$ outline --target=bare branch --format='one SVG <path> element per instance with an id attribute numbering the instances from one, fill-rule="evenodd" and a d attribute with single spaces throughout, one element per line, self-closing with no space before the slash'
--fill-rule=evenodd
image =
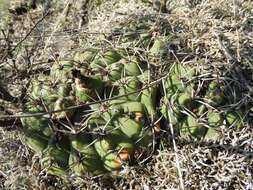
<path id="1" fill-rule="evenodd" d="M 55 113 L 64 112 L 62 111 L 67 111 L 80 108 L 85 107 L 96 104 L 110 101 L 111 100 L 119 99 L 120 98 L 131 95 L 131 94 L 135 94 L 144 90 L 151 87 L 152 86 L 157 84 L 165 78 L 166 78 L 169 73 L 167 74 L 152 82 L 151 82 L 144 87 L 134 92 L 129 93 L 122 95 L 116 96 L 109 98 L 101 100 L 88 103 L 82 104 L 77 105 L 68 107 L 64 109 L 55 110 L 46 112 L 40 112 L 29 114 L 11 115 L 0 115 L 0 119 L 6 119 L 17 118 L 34 117 L 42 116 L 47 115 L 51 115 Z"/>

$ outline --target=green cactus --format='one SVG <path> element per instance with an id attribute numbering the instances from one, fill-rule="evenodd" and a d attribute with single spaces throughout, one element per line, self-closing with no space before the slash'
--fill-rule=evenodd
<path id="1" fill-rule="evenodd" d="M 48 142 L 49 141 L 48 137 L 41 134 L 36 131 L 32 130 L 25 130 L 24 133 L 25 135 L 24 140 L 27 146 L 31 149 L 36 153 L 40 153 L 40 154 L 47 148 Z"/>
<path id="2" fill-rule="evenodd" d="M 49 144 L 47 148 L 43 151 L 41 162 L 42 167 L 46 168 L 48 173 L 52 175 L 61 176 L 65 176 L 66 174 L 66 170 L 68 167 L 68 163 L 69 155 L 67 151 L 54 144 Z"/>
<path id="3" fill-rule="evenodd" d="M 83 66 L 88 66 L 94 59 L 98 53 L 98 50 L 96 49 L 88 49 L 82 52 L 77 52 L 75 55 L 73 60 L 75 65 L 78 65 L 79 68 Z"/>
<path id="4" fill-rule="evenodd" d="M 124 60 L 124 68 L 126 76 L 136 76 L 140 75 L 145 68 L 143 68 L 144 66 L 138 58 L 139 57 L 133 56 L 131 56 L 129 60 Z"/>
<path id="5" fill-rule="evenodd" d="M 53 66 L 51 68 L 50 73 L 50 77 L 56 81 L 66 82 L 68 79 L 72 78 L 72 74 L 73 62 L 71 61 L 60 61 L 60 62 L 53 64 Z"/>
<path id="6" fill-rule="evenodd" d="M 93 144 L 92 143 L 92 139 L 90 135 L 85 133 L 78 133 L 80 134 L 73 135 L 70 137 L 71 141 L 71 151 L 69 161 L 69 165 L 72 171 L 73 170 L 77 175 L 81 175 L 87 172 L 93 172 L 96 174 L 103 173 L 104 170 L 102 161 Z"/>
<path id="7" fill-rule="evenodd" d="M 81 176 L 87 172 L 97 175 L 107 173 L 117 173 L 129 162 L 135 159 L 139 151 L 153 152 L 156 142 L 156 136 L 160 128 L 167 129 L 161 123 L 169 124 L 176 129 L 177 134 L 199 140 L 217 140 L 221 134 L 219 129 L 221 125 L 241 127 L 245 116 L 239 109 L 237 113 L 224 106 L 227 99 L 224 92 L 226 89 L 224 81 L 216 79 L 197 63 L 179 63 L 179 58 L 176 63 L 162 62 L 169 56 L 168 47 L 170 36 L 166 32 L 167 28 L 150 25 L 148 21 L 144 19 L 131 22 L 124 35 L 119 38 L 115 36 L 110 36 L 117 39 L 118 46 L 110 47 L 106 44 L 96 44 L 91 48 L 78 52 L 67 61 L 60 61 L 53 64 L 49 75 L 43 74 L 32 80 L 28 92 L 27 101 L 22 112 L 31 114 L 41 112 L 46 115 L 42 117 L 35 116 L 22 118 L 22 129 L 24 133 L 24 142 L 35 152 L 41 155 L 41 165 L 48 173 L 62 177 L 69 173 Z M 160 73 L 164 74 L 164 78 L 161 83 Z M 207 81 L 201 76 L 211 76 Z"/>
<path id="8" fill-rule="evenodd" d="M 184 136 L 192 137 L 198 139 L 202 139 L 209 140 L 207 139 L 217 140 L 221 134 L 219 127 L 225 123 L 227 126 L 234 125 L 239 127 L 242 120 L 239 115 L 231 112 L 226 113 L 224 118 L 221 109 L 228 97 L 225 97 L 224 92 L 225 88 L 223 82 L 214 79 L 204 83 L 208 83 L 201 88 L 195 86 L 199 83 L 201 83 L 201 78 L 197 76 L 206 71 L 202 70 L 197 71 L 194 66 L 184 66 L 180 64 L 173 64 L 169 70 L 168 76 L 164 82 L 164 87 L 166 95 L 163 99 L 163 103 L 160 109 L 165 119 L 178 129 L 180 133 Z M 198 97 L 195 98 L 196 88 L 199 88 Z M 219 110 L 219 112 L 215 111 L 212 108 Z"/>

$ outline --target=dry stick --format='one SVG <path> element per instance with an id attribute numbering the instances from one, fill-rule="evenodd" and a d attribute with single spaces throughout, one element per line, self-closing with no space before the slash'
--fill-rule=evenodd
<path id="1" fill-rule="evenodd" d="M 3 176 L 4 178 L 8 178 L 8 175 L 6 174 L 1 170 L 0 171 L 0 176 Z"/>
<path id="2" fill-rule="evenodd" d="M 169 125 L 172 137 L 173 148 L 175 153 L 176 162 L 178 173 L 180 188 L 182 190 L 186 189 L 184 187 L 184 183 L 183 176 L 181 170 L 181 168 L 178 155 L 178 151 L 175 139 L 174 129 L 172 124 L 173 123 L 169 122 Z M 182 64 L 174 52 L 175 51 L 171 51 L 172 53 L 172 54 L 179 64 Z M 167 97 L 166 92 L 166 91 L 164 88 L 165 97 Z M 169 115 L 169 121 L 171 121 L 171 117 Z M 164 83 L 163 86 L 165 86 Z"/>
<path id="3" fill-rule="evenodd" d="M 98 35 L 105 34 L 103 35 L 109 34 L 118 35 L 127 34 L 125 35 L 137 34 L 141 34 L 146 33 L 146 30 L 138 30 L 129 32 L 119 31 L 111 33 L 111 32 L 91 32 L 81 29 L 77 29 L 73 30 L 66 30 L 56 31 L 52 34 L 47 34 L 43 35 L 43 37 L 51 37 L 66 36 L 70 34 L 71 33 L 73 35 L 78 35 L 84 36 L 84 34 L 89 35 Z M 34 38 L 40 38 L 41 36 L 37 35 L 31 35 L 27 37 Z M 11 39 L 20 39 L 25 37 L 21 36 L 19 37 L 14 37 Z M 44 33 L 48 33 L 51 31 L 44 31 Z M 6 38 L 0 38 L 0 40 L 4 40 Z"/>
<path id="4" fill-rule="evenodd" d="M 134 92 L 133 92 L 126 94 L 113 97 L 102 100 L 89 103 L 81 104 L 73 106 L 68 107 L 64 109 L 55 110 L 46 112 L 39 112 L 31 114 L 27 114 L 13 115 L 0 115 L 0 119 L 20 118 L 31 117 L 35 117 L 47 115 L 51 115 L 55 113 L 72 110 L 75 109 L 84 107 L 100 103 L 106 102 L 112 100 L 113 100 L 127 96 L 133 94 L 135 94 L 144 90 L 151 87 L 152 86 L 163 80 L 163 79 L 167 77 L 168 74 L 164 75 L 166 76 L 161 77 L 158 79 L 152 82 L 148 85 Z"/>
<path id="5" fill-rule="evenodd" d="M 240 35 L 238 31 L 238 29 L 236 29 L 237 39 L 237 61 L 240 62 L 241 61 L 240 48 Z"/>
<path id="6" fill-rule="evenodd" d="M 175 139 L 174 129 L 172 124 L 171 122 L 171 118 L 169 114 L 169 122 L 168 126 L 169 125 L 172 137 L 173 148 L 175 153 L 176 163 L 177 168 L 178 172 L 179 181 L 180 187 L 181 190 L 184 190 L 184 185 L 183 178 L 180 165 L 178 154 L 178 151 Z M 167 96 L 167 94 L 165 89 L 163 88 L 165 95 L 166 98 Z M 164 82 L 163 85 L 164 86 L 165 86 Z"/>
<path id="7" fill-rule="evenodd" d="M 172 137 L 173 146 L 175 154 L 177 168 L 178 170 L 178 175 L 180 183 L 180 189 L 183 190 L 184 190 L 184 186 L 182 174 L 180 164 L 179 162 L 178 151 L 175 139 L 175 136 L 173 127 L 171 123 L 169 123 L 169 125 Z"/>

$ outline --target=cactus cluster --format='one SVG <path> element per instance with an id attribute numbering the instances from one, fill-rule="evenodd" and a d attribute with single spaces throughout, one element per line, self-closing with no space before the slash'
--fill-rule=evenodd
<path id="1" fill-rule="evenodd" d="M 81 177 L 86 171 L 96 175 L 106 173 L 117 173 L 123 169 L 125 164 L 133 162 L 139 157 L 153 151 L 156 144 L 156 136 L 159 131 L 170 124 L 183 136 L 199 139 L 217 139 L 220 134 L 220 125 L 229 125 L 241 126 L 244 115 L 242 112 L 231 112 L 223 109 L 229 98 L 226 92 L 224 81 L 213 78 L 206 80 L 202 77 L 205 70 L 193 65 L 184 65 L 179 63 L 171 64 L 160 64 L 169 56 L 168 51 L 169 37 L 160 36 L 158 31 L 139 35 L 138 41 L 131 32 L 118 41 L 127 48 L 105 48 L 101 49 L 91 48 L 77 53 L 68 61 L 60 61 L 53 64 L 50 71 L 50 75 L 42 75 L 32 81 L 29 90 L 29 97 L 25 106 L 24 113 L 48 112 L 43 116 L 26 117 L 22 118 L 25 143 L 35 152 L 41 156 L 41 165 L 49 174 L 64 176 L 69 172 Z M 165 76 L 163 80 L 155 80 L 156 76 L 161 79 L 161 67 L 165 67 Z M 138 47 L 145 47 L 147 51 L 134 50 L 133 46 Z M 164 126 L 160 126 L 161 120 L 166 122 Z"/>
<path id="2" fill-rule="evenodd" d="M 59 176 L 64 176 L 68 172 L 72 172 L 79 176 L 83 175 L 86 171 L 96 175 L 104 173 L 112 172 L 116 173 L 122 169 L 125 163 L 133 161 L 136 153 L 143 154 L 153 149 L 155 142 L 155 131 L 159 131 L 159 123 L 155 122 L 157 119 L 156 104 L 157 85 L 152 87 L 146 86 L 149 80 L 148 75 L 147 63 L 140 60 L 138 56 L 122 50 L 117 51 L 111 48 L 106 50 L 90 49 L 76 53 L 72 60 L 68 61 L 61 61 L 53 64 L 49 76 L 42 75 L 32 81 L 29 90 L 30 94 L 24 110 L 25 113 L 50 112 L 45 117 L 26 117 L 21 119 L 23 125 L 24 137 L 25 143 L 35 152 L 41 155 L 41 166 L 46 169 L 47 173 Z M 83 104 L 85 105 L 76 109 L 69 109 L 69 107 Z"/>
<path id="3" fill-rule="evenodd" d="M 168 75 L 163 83 L 164 92 L 164 96 L 161 100 L 161 112 L 166 120 L 183 136 L 198 139 L 209 139 L 216 140 L 221 136 L 220 126 L 232 126 L 240 127 L 245 116 L 244 111 L 232 111 L 228 109 L 224 109 L 231 98 L 226 88 L 225 82 L 221 79 L 209 77 L 205 74 L 205 69 L 191 65 L 185 65 L 176 63 L 169 68 Z"/>

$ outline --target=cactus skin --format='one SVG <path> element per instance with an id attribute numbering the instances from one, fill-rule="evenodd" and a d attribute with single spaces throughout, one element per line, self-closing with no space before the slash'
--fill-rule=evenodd
<path id="1" fill-rule="evenodd" d="M 157 89 L 156 87 L 152 87 L 150 88 L 145 89 L 142 91 L 141 98 L 141 104 L 142 102 L 145 106 L 147 110 L 147 114 L 148 114 L 153 117 L 156 115 L 156 110 L 155 105 L 156 99 Z"/>
<path id="2" fill-rule="evenodd" d="M 106 67 L 110 65 L 119 61 L 122 57 L 119 53 L 113 50 L 108 50 L 107 52 L 103 53 L 104 52 L 98 53 L 97 53 L 96 57 L 94 59 L 90 64 L 91 69 L 94 71 L 98 71 L 102 70 Z"/>
<path id="3" fill-rule="evenodd" d="M 143 64 L 141 64 L 141 63 L 135 55 L 134 57 L 130 57 L 130 60 L 124 60 L 124 68 L 126 76 L 137 76 L 135 77 L 139 76 L 142 72 L 143 68 Z"/>
<path id="4" fill-rule="evenodd" d="M 88 64 L 92 62 L 96 56 L 98 52 L 98 50 L 94 49 L 88 49 L 82 52 L 77 52 L 75 55 L 73 60 L 75 65 L 79 65 L 80 68 L 82 66 Z"/>
<path id="5" fill-rule="evenodd" d="M 111 82 L 112 81 L 116 81 L 120 79 L 121 79 L 121 78 L 123 74 L 123 66 L 121 62 L 119 61 L 117 62 L 116 62 L 106 66 L 105 69 L 106 74 L 104 78 L 105 78 L 105 80 L 109 82 L 109 81 Z"/>
<path id="6" fill-rule="evenodd" d="M 69 157 L 69 166 L 72 171 L 78 176 L 81 176 L 88 172 L 92 173 L 95 175 L 106 173 L 106 171 L 101 163 L 102 163 L 102 159 L 101 161 L 100 158 L 95 157 L 91 157 L 90 155 L 83 154 L 79 154 L 78 151 L 74 150 L 72 150 Z"/>
<path id="7" fill-rule="evenodd" d="M 216 126 L 222 124 L 222 119 L 223 121 L 221 114 L 217 112 L 209 112 L 207 116 L 208 120 L 208 123 L 212 126 Z"/>
<path id="8" fill-rule="evenodd" d="M 216 81 L 213 81 L 209 84 L 208 89 L 206 93 L 205 98 L 209 104 L 214 105 L 212 106 L 221 105 L 223 102 L 225 97 L 223 91 L 222 92 L 223 88 L 222 90 L 222 84 L 220 84 Z"/>
<path id="9" fill-rule="evenodd" d="M 188 116 L 182 125 L 181 130 L 182 135 L 186 136 L 188 135 L 193 136 L 199 138 L 200 138 L 202 134 L 203 136 L 206 131 L 204 128 L 204 131 L 200 130 L 202 127 L 202 125 L 197 122 L 196 118 L 195 118 L 192 116 Z"/>
<path id="10" fill-rule="evenodd" d="M 152 60 L 155 64 L 159 63 L 160 60 L 166 55 L 167 51 L 166 44 L 166 40 L 161 38 L 162 37 L 155 37 L 154 41 L 153 39 L 153 44 L 149 51 L 150 60 Z"/>
<path id="11" fill-rule="evenodd" d="M 191 94 L 190 94 L 187 92 L 182 92 L 184 93 L 179 93 L 177 99 L 179 105 L 181 106 L 185 106 L 189 107 L 192 102 L 192 99 Z"/>
<path id="12" fill-rule="evenodd" d="M 132 140 L 128 138 L 128 136 L 124 134 L 121 130 L 114 129 L 110 134 L 109 137 L 110 141 L 111 139 L 111 144 L 113 144 L 113 148 L 114 146 L 115 150 L 117 150 L 119 154 L 122 152 L 126 153 L 130 156 L 129 157 L 133 154 L 134 150 L 135 149 L 134 144 Z"/>
<path id="13" fill-rule="evenodd" d="M 40 135 L 37 131 L 33 131 L 29 130 L 31 131 L 25 131 L 25 139 L 24 139 L 27 146 L 35 152 L 38 153 L 42 154 L 41 153 L 47 148 L 48 142 L 48 138 L 44 136 L 41 133 Z"/>
<path id="14" fill-rule="evenodd" d="M 140 93 L 136 91 L 138 91 L 140 89 L 141 85 L 140 81 L 135 77 L 125 77 L 127 78 L 123 78 L 116 82 L 118 83 L 116 83 L 118 86 L 118 92 L 116 91 L 115 95 L 118 96 L 124 96 L 119 99 L 123 99 L 129 102 L 132 101 L 139 101 L 140 99 Z M 135 92 L 137 93 L 134 93 Z M 130 95 L 127 95 L 128 94 Z"/>
<path id="15" fill-rule="evenodd" d="M 132 155 L 134 151 L 134 145 L 132 140 L 127 137 L 121 130 L 117 129 L 113 129 L 108 135 L 108 136 L 101 139 L 94 143 L 94 146 L 96 150 L 100 156 L 104 164 L 104 168 L 110 172 L 116 170 L 120 170 L 122 166 L 123 161 L 128 161 Z"/>
<path id="16" fill-rule="evenodd" d="M 226 113 L 225 116 L 226 122 L 228 126 L 236 126 L 237 128 L 241 128 L 243 125 L 243 120 L 245 116 L 245 114 L 238 112 L 232 111 L 230 111 Z"/>
<path id="17" fill-rule="evenodd" d="M 154 139 L 155 141 L 154 137 L 155 137 L 154 133 L 150 130 L 145 130 L 140 134 L 140 138 L 137 142 L 137 146 L 138 146 L 145 149 L 148 147 L 152 147 L 154 144 Z"/>
<path id="18" fill-rule="evenodd" d="M 80 83 L 81 82 L 76 82 L 76 91 L 75 95 L 78 101 L 81 102 L 85 103 L 90 101 L 92 100 L 92 96 L 93 94 L 91 90 L 82 86 Z"/>
<path id="19" fill-rule="evenodd" d="M 66 170 L 68 167 L 68 161 L 69 155 L 66 151 L 55 145 L 51 144 L 49 144 L 47 148 L 43 151 L 42 157 L 41 164 L 44 168 L 46 168 L 47 173 L 53 175 L 57 176 L 62 177 L 66 175 Z"/>
<path id="20" fill-rule="evenodd" d="M 104 60 L 105 60 L 106 64 L 111 64 L 116 62 L 120 60 L 122 57 L 118 52 L 113 50 L 108 50 L 110 51 L 105 52 L 103 56 Z"/>
<path id="21" fill-rule="evenodd" d="M 102 139 L 97 140 L 94 144 L 94 146 L 97 152 L 100 156 L 101 158 L 105 157 L 108 153 L 110 151 L 113 149 L 112 144 L 109 143 L 111 142 L 107 139 L 104 138 Z"/>
<path id="22" fill-rule="evenodd" d="M 128 101 L 119 101 L 119 103 L 118 103 L 114 101 L 114 103 L 112 105 L 112 109 L 116 109 L 120 112 L 125 113 L 138 112 L 145 113 L 145 109 L 144 105 L 140 102 L 136 101 L 126 102 Z"/>
<path id="23" fill-rule="evenodd" d="M 165 104 L 163 104 L 160 111 L 161 111 L 162 114 L 167 121 L 174 126 L 179 123 L 177 122 L 181 120 L 179 119 L 182 119 L 179 115 L 170 108 L 169 105 Z"/>
<path id="24" fill-rule="evenodd" d="M 122 162 L 117 154 L 113 153 L 108 153 L 108 154 L 104 156 L 103 160 L 104 164 L 104 166 L 108 171 L 121 170 L 122 166 Z"/>
<path id="25" fill-rule="evenodd" d="M 138 134 L 139 136 L 141 129 L 142 131 L 142 125 L 139 123 L 127 117 L 120 117 L 114 121 L 114 125 L 117 126 L 119 126 L 120 130 L 128 137 L 133 140 L 138 138 Z"/>
<path id="26" fill-rule="evenodd" d="M 22 121 L 23 130 L 34 130 L 34 131 L 42 134 L 46 136 L 47 137 L 51 136 L 53 132 L 51 128 L 49 127 L 49 123 L 47 118 L 35 117 L 31 117 L 29 118 L 22 118 L 21 123 Z"/>
<path id="27" fill-rule="evenodd" d="M 72 77 L 72 71 L 71 73 L 73 66 L 73 62 L 69 61 L 62 61 L 57 64 L 57 63 L 53 65 L 50 71 L 50 77 L 56 81 L 58 81 L 65 82 Z"/>
<path id="28" fill-rule="evenodd" d="M 185 92 L 186 86 L 185 82 L 183 81 L 187 81 L 191 80 L 196 73 L 196 70 L 192 67 L 184 66 L 180 64 L 173 64 L 169 72 L 169 76 L 167 78 L 165 82 L 165 87 L 167 91 L 168 94 L 172 93 Z"/>
<path id="29" fill-rule="evenodd" d="M 48 106 L 52 102 L 56 100 L 58 96 L 57 97 L 57 92 L 55 91 L 55 87 L 57 86 L 54 86 L 56 81 L 54 80 L 52 80 L 51 82 L 50 77 L 43 77 L 41 76 L 37 79 L 39 80 L 33 80 L 31 86 L 31 96 L 30 94 L 31 100 L 29 101 L 33 102 L 35 101 L 39 101 L 43 100 Z"/>
<path id="30" fill-rule="evenodd" d="M 84 133 L 80 133 L 70 137 L 71 139 L 71 147 L 72 145 L 69 161 L 69 165 L 71 169 L 72 170 L 79 176 L 83 175 L 86 172 L 91 172 L 95 174 L 105 173 L 102 171 L 105 171 L 104 170 L 102 161 L 97 153 L 95 148 L 92 143 L 92 139 L 90 135 Z"/>

